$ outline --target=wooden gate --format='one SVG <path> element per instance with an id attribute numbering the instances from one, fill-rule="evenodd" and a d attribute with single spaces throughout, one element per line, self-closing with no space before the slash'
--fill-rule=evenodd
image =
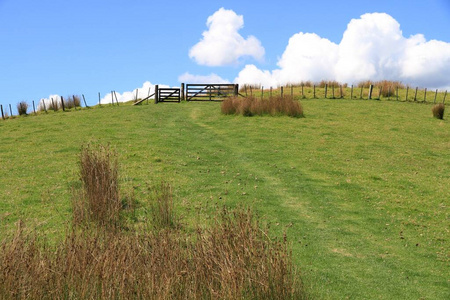
<path id="1" fill-rule="evenodd" d="M 159 102 L 180 102 L 181 98 L 180 93 L 181 89 L 179 88 L 158 88 L 157 91 L 156 100 L 157 104 Z"/>
<path id="2" fill-rule="evenodd" d="M 225 97 L 234 96 L 238 95 L 238 84 L 186 84 L 186 101 L 222 101 Z"/>

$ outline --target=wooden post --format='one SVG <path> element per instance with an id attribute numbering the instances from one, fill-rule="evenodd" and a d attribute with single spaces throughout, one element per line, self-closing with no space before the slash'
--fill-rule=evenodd
<path id="1" fill-rule="evenodd" d="M 390 100 L 390 94 L 391 86 L 389 86 L 388 89 L 388 100 Z"/>
<path id="2" fill-rule="evenodd" d="M 443 104 L 445 104 L 446 97 L 447 93 L 447 89 L 444 94 Z"/>
<path id="3" fill-rule="evenodd" d="M 181 83 L 180 91 L 181 93 L 181 100 L 184 101 L 185 99 L 185 90 L 184 92 L 185 88 L 185 84 L 183 83 Z"/>
<path id="4" fill-rule="evenodd" d="M 438 89 L 436 89 L 434 100 L 434 104 L 435 104 L 437 99 Z"/>
<path id="5" fill-rule="evenodd" d="M 313 88 L 313 97 L 315 100 L 316 96 L 316 87 L 314 83 Z"/>
<path id="6" fill-rule="evenodd" d="M 247 84 L 244 85 L 245 96 L 248 97 L 247 90 Z"/>
<path id="7" fill-rule="evenodd" d="M 304 97 L 304 86 L 303 82 L 301 86 L 302 98 Z"/>
<path id="8" fill-rule="evenodd" d="M 252 86 L 251 85 L 249 86 L 250 90 L 250 95 L 252 98 Z"/>
<path id="9" fill-rule="evenodd" d="M 360 92 L 360 99 L 362 99 L 363 91 L 364 86 L 362 84 Z"/>
<path id="10" fill-rule="evenodd" d="M 291 83 L 291 98 L 293 98 L 293 86 Z"/>
<path id="11" fill-rule="evenodd" d="M 264 94 L 264 89 L 262 85 L 261 87 L 261 100 L 263 100 Z"/>
<path id="12" fill-rule="evenodd" d="M 53 107 L 53 110 L 56 111 L 57 110 L 57 106 L 55 106 L 55 103 L 52 97 L 51 99 Z"/>
<path id="13" fill-rule="evenodd" d="M 327 97 L 327 84 L 325 84 L 325 89 L 324 94 L 325 98 L 324 96 L 325 100 Z"/>
<path id="14" fill-rule="evenodd" d="M 212 87 L 210 84 L 209 89 L 209 101 L 212 101 Z"/>
<path id="15" fill-rule="evenodd" d="M 135 99 L 137 102 L 138 97 L 138 93 L 139 89 L 136 89 L 136 94 Z"/>
<path id="16" fill-rule="evenodd" d="M 83 99 L 85 104 L 85 107 L 89 108 L 89 107 L 86 102 L 84 94 L 82 94 Z"/>
<path id="17" fill-rule="evenodd" d="M 283 86 L 281 86 L 281 98 L 283 98 Z"/>
<path id="18" fill-rule="evenodd" d="M 270 87 L 270 97 L 272 97 L 272 87 Z"/>
<path id="19" fill-rule="evenodd" d="M 101 106 L 101 96 L 100 92 L 98 92 L 99 104 L 100 108 Z"/>
<path id="20" fill-rule="evenodd" d="M 116 102 L 119 107 L 119 104 L 116 92 L 114 91 L 113 90 L 116 101 Z"/>
<path id="21" fill-rule="evenodd" d="M 2 119 L 5 120 L 4 111 L 3 112 L 3 107 L 1 104 L 0 107 L 1 111 Z"/>
<path id="22" fill-rule="evenodd" d="M 45 113 L 48 113 L 46 108 L 45 101 L 43 98 L 42 100 Z"/>
<path id="23" fill-rule="evenodd" d="M 111 105 L 114 105 L 114 94 L 112 90 L 111 91 Z"/>
<path id="24" fill-rule="evenodd" d="M 424 95 L 424 102 L 426 102 L 426 100 L 427 88 L 425 88 Z"/>
<path id="25" fill-rule="evenodd" d="M 405 101 L 408 101 L 408 97 L 409 87 L 407 86 L 406 90 L 406 94 Z"/>
<path id="26" fill-rule="evenodd" d="M 332 84 L 332 99 L 335 99 L 334 88 L 334 84 Z"/>
<path id="27" fill-rule="evenodd" d="M 415 92 L 414 101 L 417 101 L 417 97 L 418 87 L 416 87 Z"/>
<path id="28" fill-rule="evenodd" d="M 158 92 L 159 88 L 159 85 L 155 85 L 155 102 L 153 103 L 157 104 L 159 100 L 158 98 L 159 96 L 159 90 Z"/>
<path id="29" fill-rule="evenodd" d="M 61 100 L 63 111 L 65 111 L 65 107 L 63 98 L 61 95 Z"/>
<path id="30" fill-rule="evenodd" d="M 235 84 L 234 89 L 234 96 L 237 97 L 238 97 L 239 93 L 239 84 Z"/>
<path id="31" fill-rule="evenodd" d="M 32 100 L 33 108 L 34 113 L 36 116 L 35 104 L 34 100 Z"/>
<path id="32" fill-rule="evenodd" d="M 350 99 L 353 99 L 353 83 L 351 86 L 351 95 Z"/>
<path id="33" fill-rule="evenodd" d="M 368 98 L 369 100 L 372 99 L 373 85 L 370 85 L 369 90 Z"/>
<path id="34" fill-rule="evenodd" d="M 398 102 L 399 100 L 399 86 L 397 86 L 396 89 L 396 98 Z"/>
<path id="35" fill-rule="evenodd" d="M 9 104 L 10 112 L 10 116 L 13 117 L 12 111 L 11 104 Z"/>
<path id="36" fill-rule="evenodd" d="M 74 103 L 74 109 L 77 110 L 76 107 L 75 95 L 72 95 L 73 98 L 72 99 Z"/>
<path id="37" fill-rule="evenodd" d="M 343 96 L 343 88 L 341 84 L 340 86 L 340 97 L 342 100 Z"/>

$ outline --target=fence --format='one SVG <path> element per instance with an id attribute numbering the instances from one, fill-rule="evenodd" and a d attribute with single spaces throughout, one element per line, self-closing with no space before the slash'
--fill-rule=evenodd
<path id="1" fill-rule="evenodd" d="M 277 96 L 284 96 L 289 95 L 296 98 L 303 99 L 334 99 L 389 100 L 408 102 L 425 103 L 441 103 L 445 104 L 447 95 L 447 89 L 445 92 L 436 90 L 420 89 L 417 87 L 412 90 L 410 86 L 402 87 L 394 84 L 388 85 L 377 85 L 373 84 L 354 87 L 354 86 L 341 85 L 335 82 L 322 82 L 318 84 L 309 83 L 305 84 L 282 86 L 276 88 L 270 87 L 265 89 L 262 85 L 245 85 L 240 89 L 238 84 L 186 84 L 182 83 L 180 88 L 158 88 L 158 85 L 155 86 L 155 93 L 149 94 L 145 99 L 137 100 L 137 90 L 134 105 L 140 104 L 154 96 L 155 96 L 155 103 L 190 101 L 220 101 L 229 96 L 250 96 L 263 98 Z M 50 110 L 56 111 L 61 110 L 66 111 L 72 108 L 76 110 L 81 108 L 81 98 L 78 96 L 72 96 L 72 100 L 78 97 L 79 101 L 69 107 L 63 97 L 59 99 L 51 99 L 51 104 L 47 107 L 44 102 L 43 107 L 38 107 L 38 110 L 43 110 L 46 114 Z M 0 109 L 2 121 L 15 116 L 10 103 L 7 107 L 0 105 Z M 111 91 L 111 105 L 120 105 L 115 91 Z M 86 107 L 89 108 L 83 93 L 82 98 Z M 34 101 L 32 101 L 33 107 L 33 113 L 37 114 Z M 98 92 L 99 107 L 101 96 Z M 17 115 L 19 115 L 19 109 L 17 109 Z"/>

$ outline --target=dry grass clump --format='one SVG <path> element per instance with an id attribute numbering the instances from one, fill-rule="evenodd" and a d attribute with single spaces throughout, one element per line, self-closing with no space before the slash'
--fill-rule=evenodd
<path id="1" fill-rule="evenodd" d="M 119 190 L 118 165 L 118 161 L 116 152 L 112 151 L 109 146 L 95 145 L 88 144 L 82 147 L 80 157 L 80 178 L 82 185 L 82 191 L 76 194 L 73 201 L 74 210 L 73 215 L 75 224 L 80 224 L 91 221 L 96 222 L 99 226 L 113 227 L 117 227 L 119 224 L 122 207 Z"/>
<path id="2" fill-rule="evenodd" d="M 175 216 L 173 198 L 171 186 L 167 182 L 163 182 L 157 187 L 151 187 L 152 200 L 151 205 L 152 223 L 153 227 L 157 229 L 168 228 L 176 228 L 178 224 Z"/>
<path id="3" fill-rule="evenodd" d="M 368 88 L 372 85 L 375 87 L 381 88 L 381 96 L 386 97 L 392 96 L 395 95 L 395 92 L 397 88 L 401 89 L 405 89 L 406 87 L 402 82 L 398 81 L 384 80 L 380 81 L 376 81 L 366 80 L 367 81 L 362 81 L 357 84 L 358 89 L 359 88 Z"/>
<path id="4" fill-rule="evenodd" d="M 433 106 L 432 111 L 434 117 L 438 119 L 442 119 L 444 118 L 445 106 L 443 103 L 441 103 Z"/>
<path id="5" fill-rule="evenodd" d="M 232 97 L 225 99 L 222 103 L 221 108 L 222 114 L 236 114 L 245 116 L 264 115 L 286 115 L 292 117 L 303 117 L 303 109 L 300 103 L 289 96 L 275 96 L 268 99 L 262 99 L 254 97 L 243 97 L 245 98 Z"/>
<path id="6" fill-rule="evenodd" d="M 22 101 L 17 104 L 17 110 L 19 115 L 27 115 L 28 105 L 28 103 L 24 101 Z"/>
<path id="7" fill-rule="evenodd" d="M 69 96 L 64 99 L 64 103 L 65 109 L 70 109 L 78 107 L 82 106 L 81 105 L 81 100 L 80 96 L 74 95 L 70 96 Z"/>
<path id="8" fill-rule="evenodd" d="M 326 84 L 329 88 L 335 87 L 333 88 L 339 88 L 341 85 L 344 88 L 348 87 L 347 86 L 347 84 L 342 84 L 334 80 L 322 80 L 316 85 L 320 88 L 325 88 Z"/>
<path id="9" fill-rule="evenodd" d="M 0 299 L 307 299 L 298 272 L 293 265 L 290 249 L 285 237 L 281 240 L 271 238 L 267 228 L 262 227 L 249 209 L 238 208 L 233 210 L 223 209 L 215 217 L 211 227 L 186 231 L 174 226 L 173 202 L 170 185 L 163 183 L 154 194 L 154 212 L 150 215 L 154 230 L 147 230 L 129 227 L 97 226 L 107 224 L 115 224 L 121 209 L 118 204 L 117 165 L 117 156 L 108 146 L 83 146 L 80 157 L 81 181 L 81 192 L 73 194 L 82 197 L 73 201 L 73 223 L 60 243 L 50 243 L 36 233 L 25 229 L 23 223 L 18 221 L 16 233 L 0 242 Z"/>

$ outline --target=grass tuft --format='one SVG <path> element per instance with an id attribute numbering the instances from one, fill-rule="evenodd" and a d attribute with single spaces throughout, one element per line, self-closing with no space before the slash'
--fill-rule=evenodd
<path id="1" fill-rule="evenodd" d="M 17 104 L 17 110 L 19 115 L 27 115 L 28 105 L 28 103 L 24 101 L 22 101 Z"/>
<path id="2" fill-rule="evenodd" d="M 442 119 L 444 118 L 445 106 L 443 103 L 441 103 L 433 106 L 432 111 L 434 117 L 438 119 Z"/>
<path id="3" fill-rule="evenodd" d="M 254 97 L 243 97 L 245 98 L 232 97 L 225 99 L 222 103 L 221 108 L 222 114 L 236 114 L 245 116 L 264 115 L 284 115 L 292 117 L 303 117 L 303 109 L 300 103 L 289 96 L 275 96 L 268 99 L 262 99 Z"/>

